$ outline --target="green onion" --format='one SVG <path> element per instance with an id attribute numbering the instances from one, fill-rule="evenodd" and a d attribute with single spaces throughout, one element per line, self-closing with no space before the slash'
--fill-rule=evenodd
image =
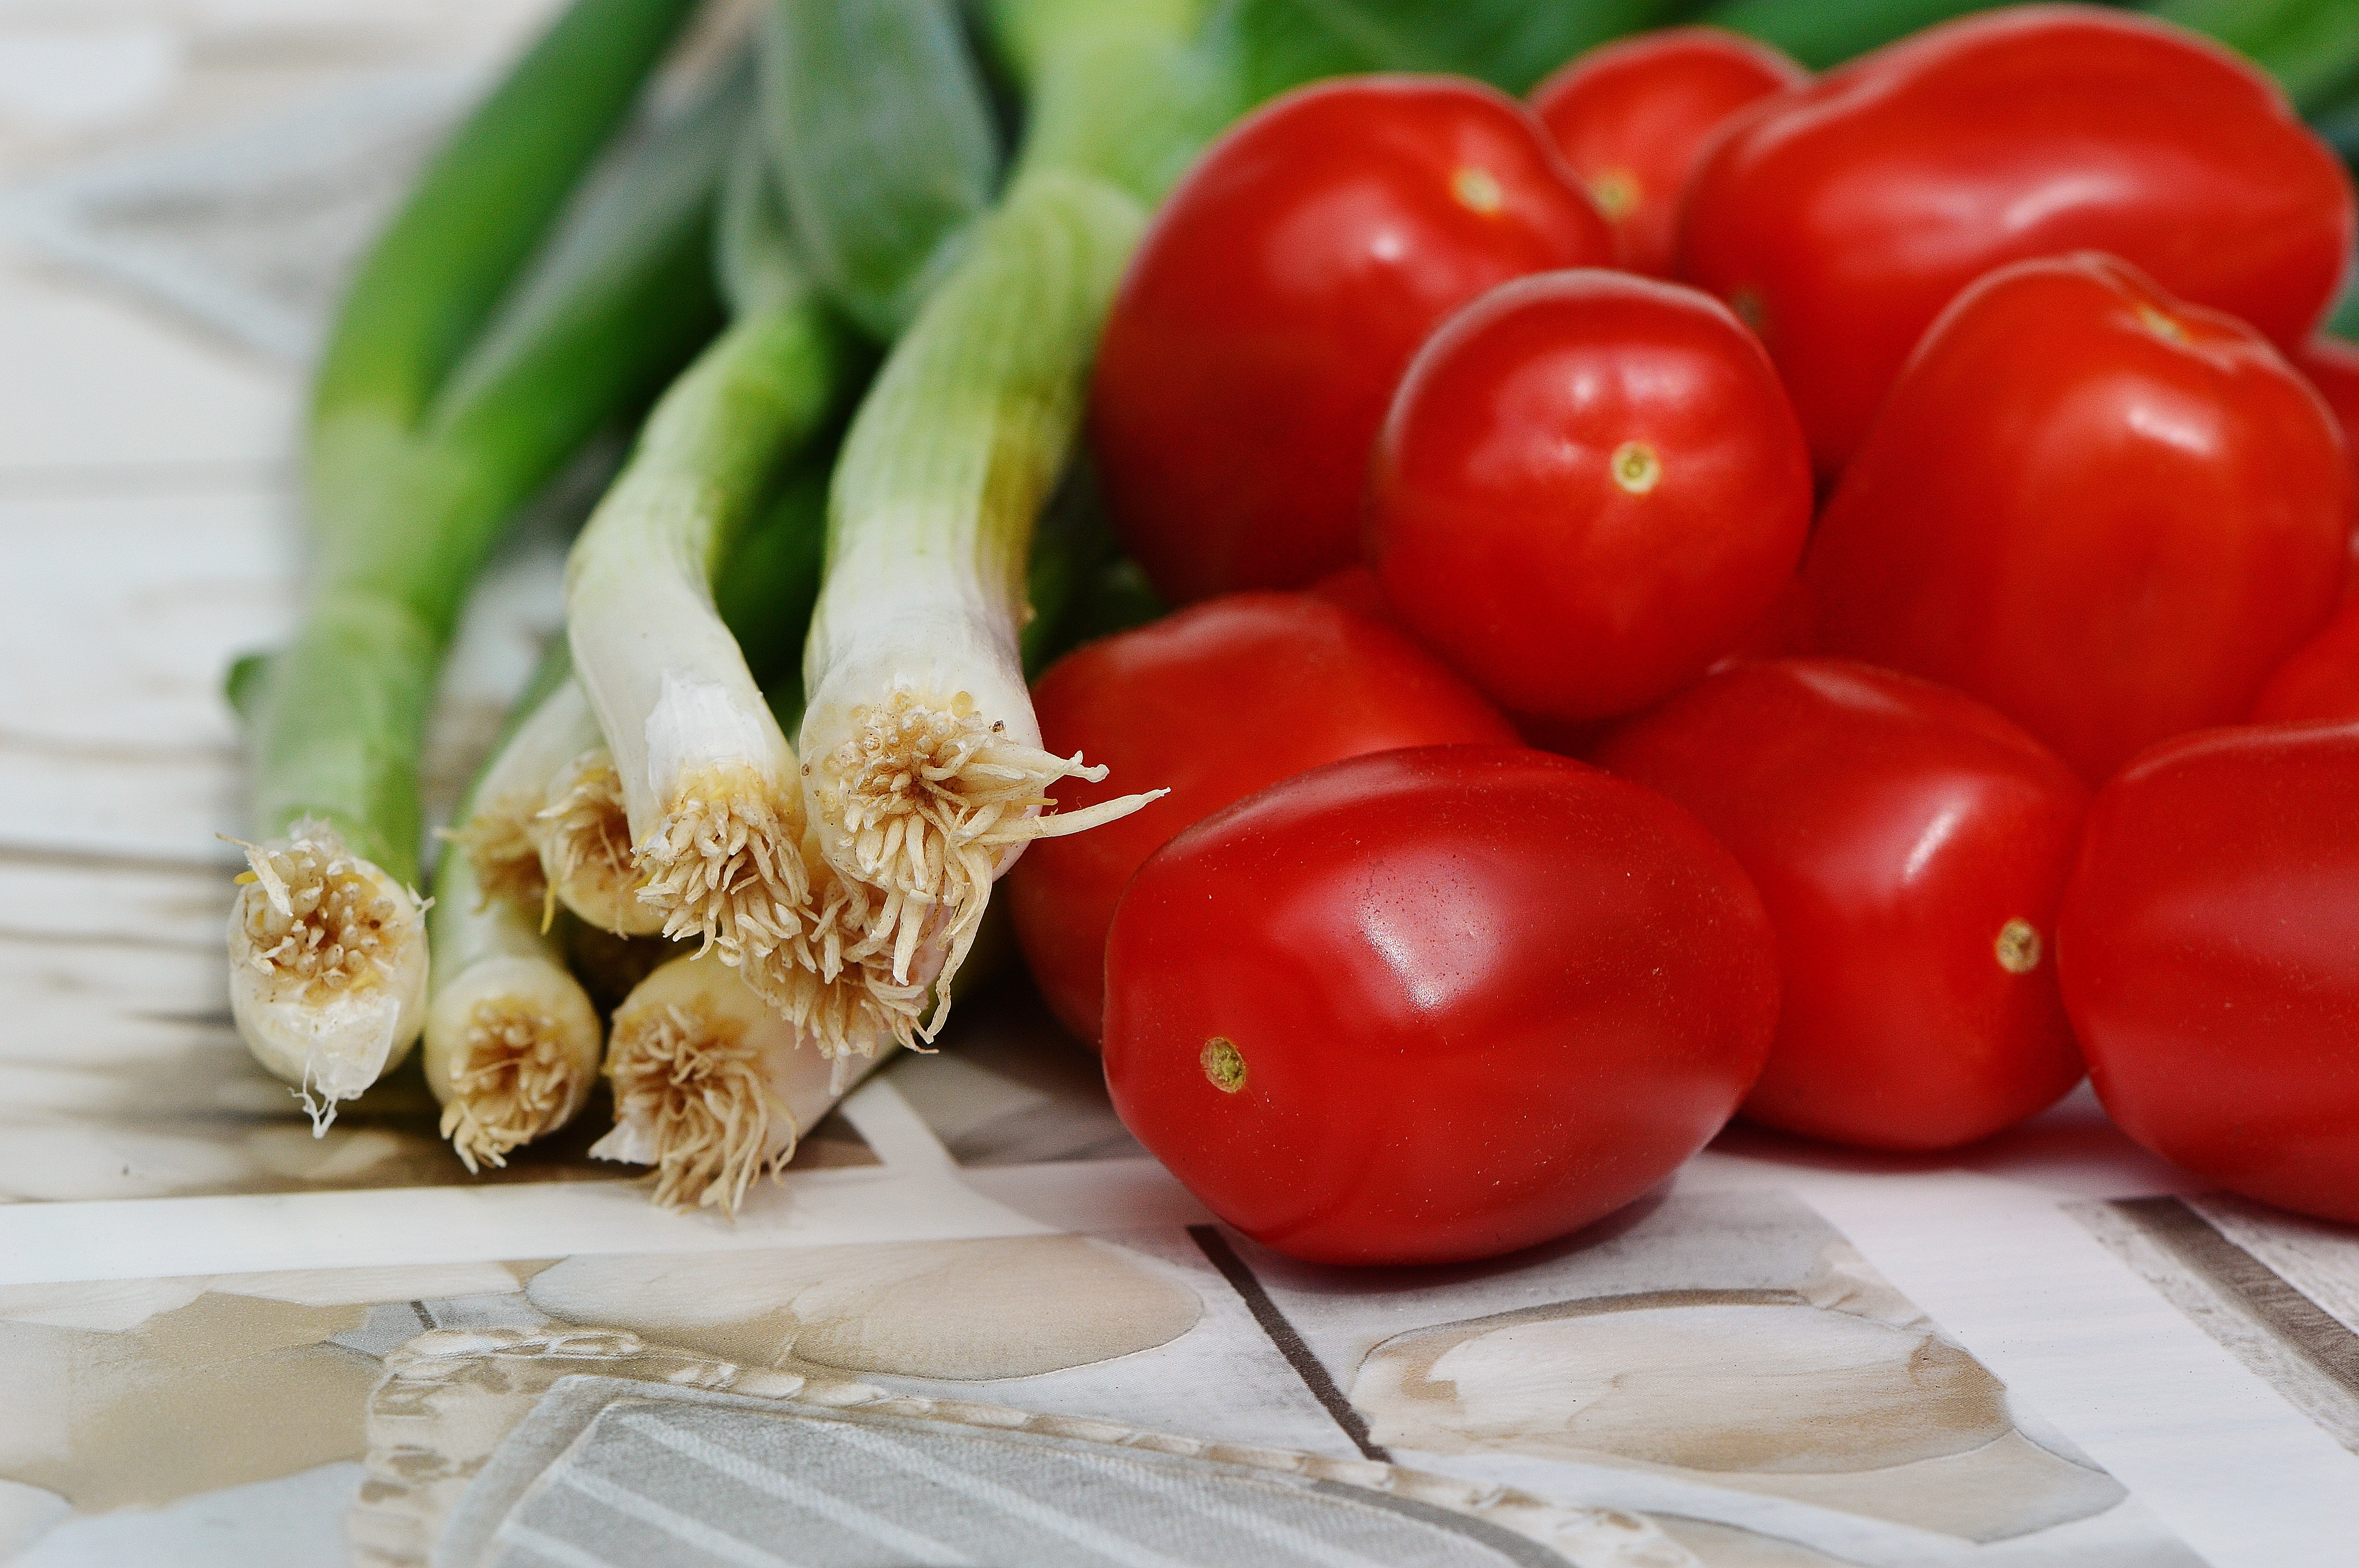
<path id="1" fill-rule="evenodd" d="M 1194 6 L 1136 5 L 1111 11 L 1062 0 L 1000 6 L 1001 44 L 1031 89 L 1032 125 L 1016 180 L 893 352 L 854 421 L 834 479 L 827 569 L 805 656 L 804 784 L 820 854 L 839 885 L 821 912 L 821 930 L 849 946 L 890 952 L 886 985 L 898 992 L 932 983 L 938 1002 L 921 1034 L 931 1039 L 946 1021 L 953 980 L 987 912 L 991 884 L 1032 838 L 1078 831 L 1135 810 L 1155 795 L 1133 795 L 1073 814 L 1044 815 L 1059 779 L 1104 777 L 1103 770 L 1042 751 L 1021 664 L 1028 550 L 1036 520 L 1076 442 L 1088 367 L 1114 289 L 1145 224 L 1144 205 L 1201 142 L 1218 97 L 1187 51 Z"/>
<path id="2" fill-rule="evenodd" d="M 415 883 L 421 844 L 418 768 L 426 709 L 464 597 L 503 524 L 598 427 L 661 376 L 711 328 L 708 262 L 711 197 L 747 95 L 744 87 L 714 97 L 620 157 L 609 172 L 575 191 L 689 10 L 689 0 L 578 0 L 444 148 L 362 270 L 346 300 L 317 382 L 309 445 L 313 570 L 292 644 L 233 674 L 251 730 L 257 838 L 230 927 L 233 1013 L 256 1058 L 298 1088 L 321 1131 L 340 1101 L 356 1096 L 406 1052 L 424 1022 L 425 938 Z"/>
<path id="3" fill-rule="evenodd" d="M 644 899 L 661 914 L 667 936 L 693 935 L 799 1024 L 818 1007 L 805 943 L 809 885 L 800 848 L 804 827 L 796 757 L 714 601 L 714 577 L 755 517 L 774 472 L 817 431 L 846 386 L 853 365 L 848 341 L 777 245 L 732 265 L 749 308 L 667 393 L 649 418 L 634 453 L 575 546 L 568 568 L 567 614 L 575 665 L 611 752 Z"/>
<path id="4" fill-rule="evenodd" d="M 424 1068 L 429 1087 L 444 1108 L 440 1130 L 472 1173 L 482 1162 L 500 1167 L 512 1149 L 563 1126 L 582 1109 L 600 1068 L 602 1039 L 598 1017 L 583 989 L 568 971 L 563 937 L 549 933 L 547 889 L 530 827 L 558 769 L 569 762 L 589 721 L 588 708 L 566 671 L 561 645 L 518 706 L 522 718 L 495 752 L 460 810 L 461 826 L 437 868 L 429 928 L 432 949 L 430 998 L 424 1027 Z"/>
<path id="5" fill-rule="evenodd" d="M 590 1151 L 598 1158 L 655 1166 L 655 1201 L 667 1207 L 712 1206 L 734 1214 L 752 1181 L 766 1170 L 775 1174 L 791 1157 L 802 1129 L 816 1123 L 860 1074 L 799 1046 L 803 1035 L 714 955 L 683 957 L 664 964 L 635 989 L 614 1013 L 607 1062 L 616 1108 L 616 1126 Z"/>
<path id="6" fill-rule="evenodd" d="M 962 251 L 972 221 L 987 210 L 998 179 L 999 152 L 988 96 L 967 50 L 954 0 L 774 0 L 766 12 L 763 38 L 763 115 L 767 147 L 790 213 L 796 255 L 835 306 L 879 341 L 896 338 Z"/>

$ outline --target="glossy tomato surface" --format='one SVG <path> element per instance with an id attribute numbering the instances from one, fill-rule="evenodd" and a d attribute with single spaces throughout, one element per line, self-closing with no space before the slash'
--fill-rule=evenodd
<path id="1" fill-rule="evenodd" d="M 1996 265 L 2028 257 L 2093 248 L 2125 256 L 2180 297 L 2242 317 L 2288 350 L 2299 344 L 2334 298 L 2353 244 L 2354 213 L 2350 178 L 2329 147 L 2303 126 L 2276 86 L 2251 65 L 2197 35 L 2133 15 L 2085 6 L 2014 6 L 1931 28 L 1844 66 L 1734 127 L 1709 154 L 1687 191 L 1680 275 L 1731 302 L 1762 335 L 1791 391 L 1823 473 L 1836 472 L 1856 449 L 1892 380 L 1930 323 L 1962 288 Z"/>
<path id="2" fill-rule="evenodd" d="M 1418 354 L 1394 399 L 1370 466 L 1368 557 L 1399 620 L 1506 708 L 1574 721 L 1631 711 L 1696 676 L 1767 611 L 1791 577 L 1810 524 L 1811 485 L 1808 456 L 1789 406 L 1759 345 L 1723 306 L 1691 289 L 1615 272 L 1581 269 L 1505 284 L 1451 318 Z"/>
<path id="3" fill-rule="evenodd" d="M 1658 790 L 1690 811 L 1744 865 L 1762 895 L 1777 938 L 1784 996 L 1775 1046 L 1742 1114 L 1765 1125 L 1860 1146 L 1896 1150 L 1941 1150 L 1984 1137 L 2040 1111 L 2068 1091 L 2083 1071 L 2059 996 L 2052 957 L 2056 916 L 2089 795 L 2072 773 L 2019 728 L 1982 705 L 1938 686 L 1843 660 L 1788 659 L 1727 666 L 1650 712 L 1615 728 L 1590 754 L 1605 768 Z"/>
<path id="4" fill-rule="evenodd" d="M 2239 1194 L 2330 1219 L 2359 1223 L 2359 726 L 2287 725 L 2215 730 L 2167 742 L 2140 757 L 2096 797 L 2060 918 L 2060 960 L 2064 996 L 2099 1095 L 2118 1126 L 2145 1147 Z"/>
<path id="5" fill-rule="evenodd" d="M 1820 647 L 1951 684 L 2016 719 L 2096 784 L 2144 746 L 2170 734 L 2243 719 L 2269 674 L 2323 624 L 2340 589 L 2349 479 L 2339 438 L 2317 395 L 2243 322 L 2175 300 L 2117 260 L 2087 256 L 2017 264 L 1977 283 L 1930 330 L 1821 518 L 1804 569 L 1818 600 Z"/>
<path id="6" fill-rule="evenodd" d="M 1146 788 L 1168 788 L 1171 793 L 1130 816 L 1073 836 L 1036 841 L 1004 882 L 1023 951 L 1042 994 L 1066 1028 L 1091 1043 L 1100 1036 L 1105 941 L 1120 891 L 1148 855 L 1188 825 L 1272 783 L 1324 763 L 1372 751 L 1464 742 L 1511 743 L 1516 736 L 1505 719 L 1459 677 L 1398 632 L 1304 592 L 1226 595 L 1077 649 L 1044 673 L 1033 694 L 1045 746 L 1064 756 L 1079 752 L 1110 768 L 1103 784 L 1068 779 L 1056 791 L 1066 811 Z"/>
<path id="7" fill-rule="evenodd" d="M 2270 676 L 2250 714 L 2255 722 L 2339 720 L 2359 722 L 2359 599 L 2347 595 L 2322 631 L 2301 646 Z"/>
<path id="8" fill-rule="evenodd" d="M 1166 600 L 1181 604 L 1230 589 L 1301 587 L 1357 556 L 1359 506 L 1369 446 L 1403 366 L 1437 321 L 1456 306 L 1506 279 L 1545 269 L 1612 263 L 1614 240 L 1527 108 L 1491 90 L 1457 79 L 1369 76 L 1306 88 L 1259 110 L 1214 145 L 1169 200 L 1143 243 L 1109 317 L 1093 378 L 1090 422 L 1106 498 L 1122 537 Z"/>
<path id="9" fill-rule="evenodd" d="M 1690 27 L 1660 29 L 1599 47 L 1576 58 L 1532 92 L 1529 101 L 1564 157 L 1620 238 L 1625 266 L 1650 276 L 1670 276 L 1675 263 L 1680 194 L 1709 139 L 1736 110 L 1810 79 L 1801 66 L 1774 48 L 1719 28 Z"/>
<path id="10" fill-rule="evenodd" d="M 1326 1262 L 1420 1263 L 1487 1257 L 1571 1232 L 1641 1195 L 1720 1129 L 1758 1071 L 1777 1009 L 1774 946 L 1758 898 L 1737 864 L 1687 814 L 1655 794 L 1566 759 L 1518 749 L 1454 747 L 1381 753 L 1336 763 L 1273 786 L 1195 826 L 1148 860 L 1121 901 L 1108 950 L 1107 1077 L 1116 1108 L 1130 1130 L 1214 1213 L 1268 1247 Z"/>

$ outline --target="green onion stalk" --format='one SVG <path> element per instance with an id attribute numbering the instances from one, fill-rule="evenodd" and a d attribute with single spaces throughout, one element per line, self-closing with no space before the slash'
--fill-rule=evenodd
<path id="1" fill-rule="evenodd" d="M 564 1126 L 584 1108 L 602 1063 L 602 1030 L 591 999 L 569 970 L 564 935 L 552 932 L 550 895 L 532 827 L 557 774 L 573 762 L 586 728 L 594 741 L 594 725 L 559 645 L 518 706 L 519 718 L 493 754 L 460 809 L 453 847 L 438 861 L 430 914 L 430 995 L 424 1029 L 424 1065 L 428 1085 L 443 1108 L 440 1130 L 471 1173 L 485 1163 L 501 1167 L 514 1148 Z"/>
<path id="2" fill-rule="evenodd" d="M 800 763 L 716 601 L 722 564 L 765 479 L 832 411 L 853 351 L 838 316 L 886 332 L 926 262 L 986 200 L 997 161 L 979 80 L 966 60 L 954 9 L 940 0 L 844 0 L 838 5 L 776 5 L 766 20 L 764 135 L 734 167 L 723 215 L 723 270 L 740 316 L 657 410 L 637 454 L 578 543 L 569 568 L 568 616 L 577 667 L 614 758 L 634 863 L 669 936 L 693 936 L 831 1059 L 884 1039 L 914 1040 L 925 984 L 889 973 L 890 945 L 842 918 L 851 900 L 810 845 Z"/>
<path id="3" fill-rule="evenodd" d="M 738 307 L 737 319 L 662 397 L 626 466 L 578 540 L 568 566 L 567 614 L 574 664 L 610 752 L 641 898 L 662 915 L 664 935 L 688 939 L 770 1006 L 783 1028 L 763 1037 L 745 1070 L 695 1072 L 681 1054 L 701 1034 L 661 1030 L 617 1033 L 608 1067 L 618 1087 L 618 1127 L 607 1155 L 658 1164 L 666 1198 L 738 1173 L 762 1141 L 763 1052 L 826 1028 L 847 988 L 824 982 L 812 946 L 799 762 L 715 595 L 780 470 L 818 434 L 852 386 L 859 352 L 786 249 L 782 218 L 745 212 L 771 200 L 757 160 L 734 178 L 723 221 L 724 272 Z"/>
<path id="4" fill-rule="evenodd" d="M 254 1054 L 301 1095 L 316 1130 L 406 1053 L 424 1024 L 428 967 L 422 901 L 415 894 L 422 844 L 419 762 L 429 701 L 464 598 L 505 523 L 593 432 L 665 376 L 710 330 L 715 312 L 708 279 L 712 199 L 747 95 L 743 86 L 717 92 L 586 179 L 690 9 L 690 0 L 577 0 L 446 146 L 363 267 L 345 300 L 315 384 L 308 447 L 313 568 L 291 644 L 233 671 L 233 697 L 249 721 L 256 839 L 230 921 L 231 1004 Z"/>
<path id="5" fill-rule="evenodd" d="M 947 1019 L 951 985 L 987 911 L 991 885 L 1032 839 L 1082 830 L 1136 810 L 1161 792 L 1131 795 L 1075 813 L 1054 813 L 1053 787 L 1063 778 L 1103 779 L 1103 769 L 1043 751 L 1022 667 L 1020 634 L 1027 617 L 1027 561 L 1035 521 L 1074 450 L 1096 339 L 1152 201 L 1225 114 L 1226 103 L 1190 44 L 1200 20 L 1193 4 L 1094 6 L 1070 0 L 1010 0 L 994 13 L 1000 41 L 1028 95 L 1032 124 L 1015 178 L 891 355 L 854 420 L 833 482 L 827 568 L 805 655 L 805 791 L 819 856 L 836 881 L 819 924 L 830 940 L 889 950 L 892 986 L 933 986 L 937 1003 L 921 1033 L 930 1040 Z"/>

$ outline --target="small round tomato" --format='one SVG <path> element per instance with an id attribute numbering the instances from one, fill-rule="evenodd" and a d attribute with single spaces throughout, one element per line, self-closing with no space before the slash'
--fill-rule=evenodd
<path id="1" fill-rule="evenodd" d="M 1767 609 L 1791 577 L 1810 526 L 1811 486 L 1808 456 L 1791 411 L 1763 351 L 1723 306 L 1692 290 L 1625 274 L 1590 270 L 1550 274 L 1503 285 L 1452 317 L 1419 351 L 1396 395 L 1372 460 L 1368 508 L 1368 556 L 1400 621 L 1505 707 L 1544 718 L 1578 720 L 1631 711 L 1693 679 Z"/>
<path id="2" fill-rule="evenodd" d="M 2146 752 L 2097 795 L 2059 921 L 2062 991 L 2099 1096 L 2119 1127 L 2145 1147 L 2236 1193 L 2334 1221 L 2359 1222 L 2359 726 L 2271 725 L 2186 736 Z"/>
<path id="3" fill-rule="evenodd" d="M 2333 616 L 2317 635 L 2299 649 L 2267 679 L 2249 716 L 2256 722 L 2311 721 L 2359 721 L 2359 597 L 2346 596 Z"/>
<path id="4" fill-rule="evenodd" d="M 1686 190 L 1679 275 L 1729 301 L 1763 337 L 1792 395 L 1822 472 L 1834 474 L 1857 449 L 1886 391 L 1925 330 L 1962 287 L 1996 266 L 2020 259 L 2095 248 L 2125 257 L 2178 296 L 2240 317 L 2290 351 L 2334 300 L 2354 245 L 2352 181 L 2332 150 L 2304 126 L 2277 85 L 2247 61 L 2196 34 L 2142 16 L 2087 5 L 2014 5 L 1928 29 L 1857 59 L 1751 114 L 1713 144 Z"/>
<path id="5" fill-rule="evenodd" d="M 2088 791 L 2055 756 L 1996 712 L 1941 687 L 1842 660 L 1787 659 L 1727 666 L 1650 712 L 1617 727 L 1590 753 L 1602 766 L 1661 792 L 1691 812 L 1743 864 L 1761 893 L 1777 936 L 1784 998 L 1775 1046 L 1741 1114 L 1769 1126 L 1859 1146 L 1932 1151 L 1978 1140 L 2038 1112 L 2068 1091 L 2082 1074 L 2048 956 Z"/>
<path id="6" fill-rule="evenodd" d="M 2179 301 L 2114 258 L 2087 255 L 2014 264 L 1974 284 L 1928 332 L 1821 517 L 1804 570 L 1818 599 L 1819 647 L 1950 684 L 2008 714 L 2095 784 L 2146 745 L 2173 733 L 2244 719 L 2270 673 L 2325 622 L 2340 588 L 2350 481 L 2340 440 L 2315 393 L 2244 322 Z"/>
<path id="7" fill-rule="evenodd" d="M 1045 672 L 1033 691 L 1044 746 L 1060 755 L 1083 754 L 1110 769 L 1103 784 L 1071 779 L 1058 787 L 1060 806 L 1071 811 L 1137 789 L 1165 787 L 1171 793 L 1129 816 L 1079 835 L 1035 841 L 1005 880 L 1019 942 L 1044 999 L 1069 1031 L 1093 1044 L 1100 1037 L 1106 936 L 1122 888 L 1147 856 L 1188 825 L 1266 785 L 1315 766 L 1372 751 L 1464 742 L 1509 743 L 1516 737 L 1505 719 L 1459 677 L 1397 631 L 1308 594 L 1266 592 L 1226 596 L 1080 647 Z"/>
<path id="8" fill-rule="evenodd" d="M 1534 90 L 1529 100 L 1566 160 L 1620 237 L 1625 265 L 1649 276 L 1670 276 L 1675 262 L 1680 197 L 1711 135 L 1739 108 L 1810 80 L 1804 68 L 1774 48 L 1717 27 L 1668 27 L 1602 46 L 1579 56 Z"/>
<path id="9" fill-rule="evenodd" d="M 1403 365 L 1445 313 L 1496 283 L 1534 271 L 1613 262 L 1615 242 L 1527 109 L 1476 83 L 1443 78 L 1363 77 L 1305 88 L 1262 108 L 1217 142 L 1168 200 L 1141 245 L 1112 309 L 1097 359 L 1089 418 L 1106 501 L 1122 538 L 1167 601 L 1181 604 L 1234 589 L 1300 587 L 1353 559 L 1368 448 Z"/>
<path id="10" fill-rule="evenodd" d="M 1759 900 L 1739 866 L 1687 814 L 1655 794 L 1568 760 L 1526 750 L 1465 746 L 1386 752 L 1332 764 L 1275 785 L 1193 827 L 1147 861 L 1121 900 L 1107 953 L 1106 1078 L 1123 1121 L 1213 1212 L 1266 1246 L 1327 1263 L 1429 1263 L 1492 1256 L 1577 1230 L 1660 1183 L 1722 1126 L 1759 1069 L 1777 1008 L 1775 950 Z"/>

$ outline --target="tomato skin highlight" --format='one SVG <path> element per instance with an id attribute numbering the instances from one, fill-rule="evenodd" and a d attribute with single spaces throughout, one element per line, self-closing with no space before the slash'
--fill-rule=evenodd
<path id="1" fill-rule="evenodd" d="M 1865 1148 L 1909 1151 L 1947 1149 L 1985 1137 L 2040 1111 L 2069 1091 L 2083 1072 L 2059 995 L 2052 956 L 2056 915 L 2089 795 L 2070 770 L 2020 729 L 1982 705 L 1940 687 L 1846 661 L 1810 658 L 1729 665 L 1649 713 L 1617 725 L 1590 753 L 1601 766 L 1659 791 L 1690 811 L 1738 859 L 1758 888 L 1777 936 L 1784 1002 L 1769 1062 L 1739 1114 L 1756 1123 Z"/>
<path id="2" fill-rule="evenodd" d="M 2281 725 L 2223 730 L 2180 738 L 2144 753 L 2097 795 L 2060 917 L 2060 967 L 2064 995 L 2100 1098 L 2122 1130 L 2149 1150 L 2238 1194 L 2331 1220 L 2359 1223 L 2359 726 Z"/>
<path id="3" fill-rule="evenodd" d="M 1802 85 L 1810 75 L 1799 64 L 1770 46 L 1712 27 L 1662 28 L 1597 47 L 1574 59 L 1535 89 L 1528 99 L 1569 167 L 1581 178 L 1620 240 L 1625 266 L 1658 278 L 1674 276 L 1680 195 L 1713 134 L 1738 110 L 1777 92 Z"/>
<path id="4" fill-rule="evenodd" d="M 1165 601 L 1180 605 L 1233 589 L 1300 587 L 1355 559 L 1367 450 L 1402 368 L 1436 322 L 1455 307 L 1505 279 L 1550 268 L 1613 263 L 1614 239 L 1526 108 L 1474 82 L 1440 78 L 1365 76 L 1300 89 L 1257 111 L 1213 145 L 1158 214 L 1115 299 L 1100 348 L 1090 405 L 1091 433 L 1108 505 L 1121 536 Z"/>
<path id="5" fill-rule="evenodd" d="M 1821 519 L 1803 570 L 1819 605 L 1818 647 L 1949 684 L 1998 708 L 2042 740 L 2093 785 L 2148 743 L 2191 729 L 2242 719 L 2271 672 L 2325 622 L 2340 589 L 2350 481 L 2340 440 L 2319 397 L 2243 322 L 2175 300 L 2113 257 L 2084 255 L 2017 264 L 1977 282 L 1929 331 Z"/>
<path id="6" fill-rule="evenodd" d="M 2329 146 L 2303 126 L 2278 88 L 2247 62 L 2194 34 L 2151 20 L 2085 5 L 2016 6 L 1933 27 L 1849 63 L 1747 118 L 1715 145 L 1688 187 L 1679 275 L 1728 301 L 1761 333 L 1792 394 L 1822 474 L 1835 474 L 1857 449 L 1886 392 L 1925 329 L 1962 287 L 1995 266 L 2034 256 L 2095 248 L 2124 256 L 2178 296 L 2243 318 L 2288 351 L 2299 344 L 2338 294 L 2355 230 L 2351 178 Z"/>
<path id="7" fill-rule="evenodd" d="M 1130 816 L 1075 836 L 1036 841 L 1004 880 L 1019 942 L 1042 995 L 1068 1031 L 1095 1044 L 1103 1009 L 1105 940 L 1122 889 L 1147 857 L 1186 826 L 1285 777 L 1361 752 L 1460 742 L 1512 743 L 1516 732 L 1477 692 L 1399 632 L 1307 594 L 1264 592 L 1223 596 L 1074 650 L 1044 673 L 1033 690 L 1044 745 L 1065 756 L 1078 752 L 1110 769 L 1103 783 L 1067 780 L 1057 790 L 1061 809 L 1072 810 L 1139 789 L 1167 787 L 1171 793 Z"/>
<path id="8" fill-rule="evenodd" d="M 1524 750 L 1452 746 L 1356 757 L 1284 781 L 1196 825 L 1142 865 L 1118 908 L 1108 952 L 1107 1081 L 1123 1121 L 1214 1213 L 1268 1247 L 1325 1263 L 1428 1263 L 1494 1256 L 1576 1230 L 1661 1182 L 1723 1125 L 1759 1069 L 1777 1008 L 1775 951 L 1759 900 L 1739 867 L 1687 814 L 1652 793 L 1569 760 Z M 1227 1042 L 1244 1074 L 1234 1090 L 1215 1080 L 1212 1042 Z"/>
<path id="9" fill-rule="evenodd" d="M 1810 527 L 1812 493 L 1807 449 L 1767 355 L 1724 307 L 1694 290 L 1619 273 L 1588 270 L 1548 274 L 1503 285 L 1451 317 L 1417 354 L 1395 395 L 1370 466 L 1367 555 L 1399 620 L 1505 708 L 1543 718 L 1579 721 L 1632 711 L 1692 680 L 1762 617 L 1790 580 Z"/>

